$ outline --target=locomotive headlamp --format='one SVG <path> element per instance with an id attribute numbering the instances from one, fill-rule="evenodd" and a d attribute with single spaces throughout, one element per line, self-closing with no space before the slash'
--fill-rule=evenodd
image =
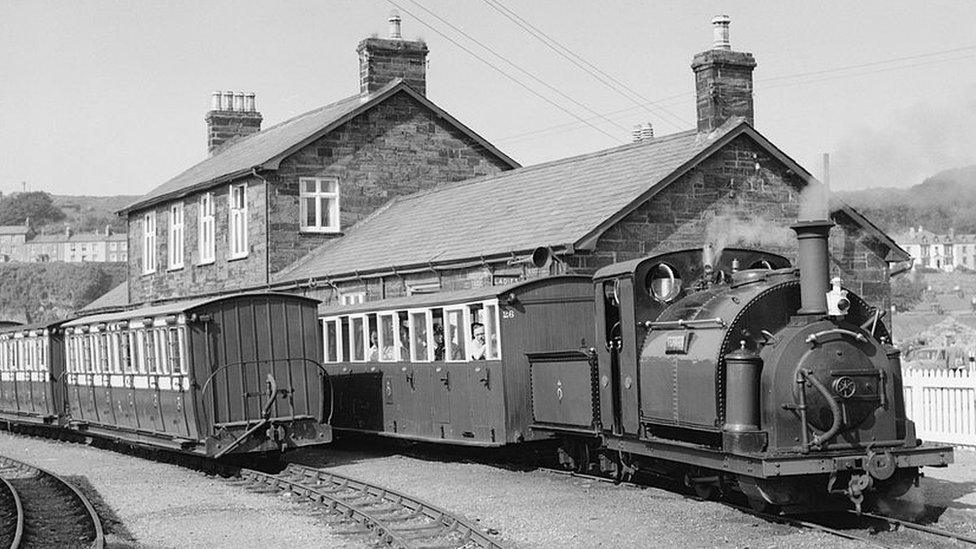
<path id="1" fill-rule="evenodd" d="M 842 316 L 846 315 L 850 307 L 850 301 L 847 296 L 848 292 L 841 288 L 841 279 L 835 276 L 831 281 L 832 289 L 826 293 L 826 298 L 828 309 L 828 315 L 833 316 Z"/>

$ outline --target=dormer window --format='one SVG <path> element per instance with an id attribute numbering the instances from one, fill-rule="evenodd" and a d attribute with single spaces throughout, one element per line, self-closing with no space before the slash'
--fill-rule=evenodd
<path id="1" fill-rule="evenodd" d="M 301 228 L 301 232 L 314 232 L 331 233 L 340 231 L 339 214 L 339 184 L 336 178 L 299 178 Z"/>

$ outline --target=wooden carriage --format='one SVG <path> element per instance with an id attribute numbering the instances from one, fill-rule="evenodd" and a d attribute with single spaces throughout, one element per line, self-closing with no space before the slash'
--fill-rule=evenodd
<path id="1" fill-rule="evenodd" d="M 192 300 L 122 312 L 83 317 L 64 323 L 65 368 L 64 377 L 69 427 L 129 441 L 218 457 L 231 453 L 260 452 L 330 442 L 329 411 L 323 407 L 331 388 L 321 363 L 321 342 L 316 315 L 317 301 L 294 295 L 265 293 Z"/>
<path id="2" fill-rule="evenodd" d="M 586 276 L 556 276 L 503 286 L 424 294 L 357 304 L 321 308 L 326 367 L 335 386 L 334 428 L 410 439 L 482 446 L 498 446 L 537 438 L 528 428 L 531 421 L 531 395 L 528 354 L 553 348 L 588 348 L 592 343 L 593 282 Z M 479 324 L 485 333 L 483 355 L 477 352 L 472 329 Z"/>
<path id="3" fill-rule="evenodd" d="M 9 323 L 0 329 L 0 419 L 22 423 L 58 425 L 63 408 L 63 396 L 58 383 L 63 371 L 63 349 L 60 322 L 46 324 L 20 325 Z"/>

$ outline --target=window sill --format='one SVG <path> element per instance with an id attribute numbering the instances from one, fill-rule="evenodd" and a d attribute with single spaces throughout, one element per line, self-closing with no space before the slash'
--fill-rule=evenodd
<path id="1" fill-rule="evenodd" d="M 213 265 L 215 262 L 214 258 L 210 260 L 204 261 L 196 263 L 196 266 L 199 267 L 210 265 Z"/>
<path id="2" fill-rule="evenodd" d="M 184 269 L 184 265 L 181 265 L 177 266 L 172 266 L 167 268 L 167 272 L 171 272 L 183 270 Z"/>
<path id="3" fill-rule="evenodd" d="M 145 271 L 141 273 L 142 278 L 143 277 L 155 274 L 156 272 L 156 270 L 151 270 L 153 271 Z"/>
<path id="4" fill-rule="evenodd" d="M 227 262 L 240 260 L 244 259 L 247 259 L 248 255 L 249 254 L 245 254 L 241 255 L 233 256 L 228 256 Z"/>
<path id="5" fill-rule="evenodd" d="M 322 228 L 304 227 L 299 230 L 299 234 L 322 234 L 343 235 L 342 231 L 338 228 Z"/>

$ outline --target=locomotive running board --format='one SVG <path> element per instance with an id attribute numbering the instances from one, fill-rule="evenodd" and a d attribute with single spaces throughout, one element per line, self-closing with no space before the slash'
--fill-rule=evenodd
<path id="1" fill-rule="evenodd" d="M 720 450 L 663 440 L 636 440 L 603 434 L 604 446 L 609 449 L 653 458 L 686 463 L 709 469 L 759 478 L 767 478 L 824 473 L 849 470 L 856 459 L 862 457 L 866 459 L 869 450 L 849 450 L 840 455 L 834 454 L 830 457 L 819 457 L 814 453 L 792 457 L 751 457 L 727 453 Z M 893 448 L 889 450 L 899 468 L 928 466 L 943 467 L 954 461 L 952 447 L 924 444 L 913 448 Z"/>

